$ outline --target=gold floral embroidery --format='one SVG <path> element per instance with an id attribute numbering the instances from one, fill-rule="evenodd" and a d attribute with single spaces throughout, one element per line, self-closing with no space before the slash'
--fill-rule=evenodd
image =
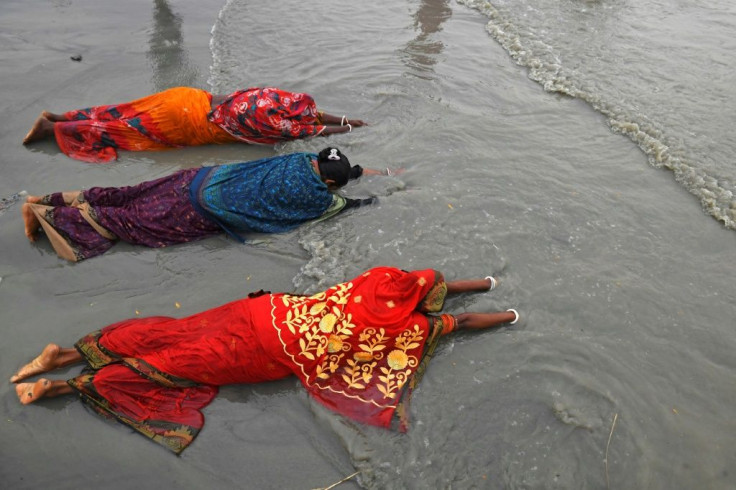
<path id="1" fill-rule="evenodd" d="M 314 320 L 316 315 L 326 307 L 326 303 L 322 302 L 315 303 L 308 312 L 306 305 L 301 305 L 304 301 L 304 297 L 287 295 L 281 297 L 284 306 L 293 308 L 287 312 L 286 317 L 283 322 L 289 329 L 293 335 L 297 335 L 297 329 L 301 333 L 309 329 Z M 307 299 L 323 300 L 326 296 L 325 292 L 321 292 Z"/>
<path id="2" fill-rule="evenodd" d="M 342 374 L 342 378 L 346 383 L 349 388 L 359 389 L 362 390 L 366 388 L 366 384 L 370 382 L 373 376 L 373 370 L 378 362 L 373 362 L 365 364 L 359 363 L 353 360 L 349 359 L 347 361 L 347 366 L 344 368 L 345 374 Z"/>
<path id="3" fill-rule="evenodd" d="M 333 313 L 328 313 L 320 320 L 319 325 L 320 331 L 324 333 L 328 334 L 332 332 L 335 324 L 337 322 L 337 318 Z"/>
<path id="4" fill-rule="evenodd" d="M 357 352 L 353 354 L 353 359 L 357 361 L 358 362 L 369 362 L 373 360 L 373 356 L 371 353 L 365 352 Z"/>
<path id="5" fill-rule="evenodd" d="M 298 345 L 293 354 L 295 361 L 305 366 L 312 360 L 317 364 L 311 364 L 316 381 L 327 381 L 333 376 L 339 376 L 345 389 L 362 391 L 373 385 L 387 400 L 396 400 L 398 394 L 419 362 L 416 351 L 420 348 L 424 339 L 423 333 L 417 323 L 394 338 L 383 328 L 367 327 L 357 335 L 352 334 L 356 327 L 351 314 L 343 312 L 349 301 L 360 302 L 360 295 L 351 299 L 352 283 L 348 282 L 333 287 L 326 291 L 310 297 L 283 295 L 281 300 L 287 311 L 281 323 L 293 336 Z M 393 307 L 395 303 L 388 301 L 388 306 Z"/>
<path id="6" fill-rule="evenodd" d="M 345 315 L 338 306 L 346 304 L 350 296 L 349 291 L 352 287 L 352 283 L 343 283 L 332 288 L 326 292 L 322 292 L 308 298 L 307 301 L 314 300 L 318 301 L 308 308 L 303 297 L 287 295 L 282 295 L 282 303 L 289 309 L 283 322 L 292 334 L 300 336 L 298 341 L 300 350 L 298 354 L 306 359 L 313 361 L 323 356 L 325 352 L 334 353 L 340 350 L 349 350 L 349 344 L 342 345 L 352 334 L 353 323 L 351 314 Z M 323 360 L 318 376 L 325 373 L 327 360 Z M 327 293 L 331 293 L 329 300 L 325 300 Z"/>
<path id="7" fill-rule="evenodd" d="M 343 345 L 343 339 L 336 335 L 330 335 L 328 342 L 328 353 L 334 353 L 338 352 L 342 349 Z"/>
<path id="8" fill-rule="evenodd" d="M 418 324 L 414 324 L 413 330 L 407 330 L 403 332 L 397 338 L 395 343 L 398 348 L 405 352 L 408 350 L 414 349 L 420 346 L 420 342 L 423 338 L 422 332 Z"/>
<path id="9" fill-rule="evenodd" d="M 400 370 L 406 367 L 408 363 L 408 357 L 403 351 L 399 350 L 393 350 L 388 354 L 387 362 L 390 368 L 396 370 Z"/>
<path id="10" fill-rule="evenodd" d="M 326 307 L 326 303 L 324 302 L 318 302 L 320 303 L 315 303 L 310 309 L 310 314 L 313 315 L 317 315 L 321 313 L 324 309 Z"/>
<path id="11" fill-rule="evenodd" d="M 412 355 L 407 354 L 407 351 L 418 348 L 421 344 L 423 336 L 418 324 L 415 324 L 413 329 L 406 330 L 399 335 L 395 341 L 395 349 L 390 352 L 387 357 L 387 361 L 388 367 L 381 367 L 380 370 L 382 374 L 377 377 L 383 384 L 378 383 L 377 388 L 386 398 L 394 399 L 398 390 L 402 388 L 411 374 L 412 369 L 404 369 L 408 367 L 411 368 L 417 367 L 419 361 L 417 357 Z"/>
<path id="12" fill-rule="evenodd" d="M 382 358 L 383 357 L 380 351 L 384 350 L 386 346 L 385 344 L 387 339 L 386 336 L 385 331 L 382 327 L 378 332 L 373 328 L 366 329 L 360 334 L 359 339 L 360 343 L 358 347 L 364 352 L 371 354 L 374 357 Z"/>
<path id="13" fill-rule="evenodd" d="M 316 367 L 315 372 L 316 376 L 321 379 L 329 379 L 331 374 L 335 373 L 339 367 L 340 360 L 345 356 L 342 352 L 338 355 L 334 355 L 326 356 L 321 363 L 321 364 Z"/>

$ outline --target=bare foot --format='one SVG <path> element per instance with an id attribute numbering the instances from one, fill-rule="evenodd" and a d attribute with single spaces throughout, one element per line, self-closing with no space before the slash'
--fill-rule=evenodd
<path id="1" fill-rule="evenodd" d="M 16 386 L 16 393 L 21 403 L 25 405 L 33 402 L 45 396 L 48 391 L 52 388 L 52 382 L 47 379 L 41 379 L 33 383 L 21 383 Z"/>
<path id="2" fill-rule="evenodd" d="M 43 198 L 43 196 L 34 196 L 30 195 L 26 198 L 26 202 L 31 203 L 40 203 Z"/>
<path id="3" fill-rule="evenodd" d="M 34 123 L 31 129 L 23 139 L 23 144 L 26 145 L 33 142 L 50 136 L 53 132 L 53 122 L 45 118 L 42 113 Z"/>
<path id="4" fill-rule="evenodd" d="M 43 349 L 42 353 L 29 363 L 24 366 L 14 375 L 10 379 L 11 382 L 15 383 L 34 375 L 47 372 L 57 367 L 56 362 L 55 362 L 59 357 L 61 349 L 57 344 L 50 343 Z"/>
<path id="5" fill-rule="evenodd" d="M 66 394 L 73 393 L 74 390 L 66 381 L 60 380 L 53 381 L 43 378 L 33 383 L 21 383 L 16 386 L 16 393 L 21 403 L 25 405 L 32 403 L 41 398 L 48 397 L 54 397 Z"/>
<path id="6" fill-rule="evenodd" d="M 31 242 L 35 242 L 38 238 L 38 231 L 41 225 L 38 219 L 32 210 L 30 203 L 24 203 L 21 208 L 22 216 L 24 221 L 25 227 L 25 234 Z"/>

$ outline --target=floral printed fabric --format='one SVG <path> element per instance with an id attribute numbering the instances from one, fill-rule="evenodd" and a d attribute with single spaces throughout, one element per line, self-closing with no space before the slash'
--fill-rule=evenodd
<path id="1" fill-rule="evenodd" d="M 233 93 L 209 114 L 209 120 L 239 140 L 254 144 L 274 144 L 285 141 L 319 135 L 326 127 L 320 124 L 315 102 L 308 94 L 290 92 L 271 87 L 265 88 L 251 88 Z"/>

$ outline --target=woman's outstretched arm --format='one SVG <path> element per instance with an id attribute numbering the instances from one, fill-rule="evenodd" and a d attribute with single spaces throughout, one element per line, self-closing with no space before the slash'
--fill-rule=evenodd
<path id="1" fill-rule="evenodd" d="M 467 292 L 487 291 L 495 289 L 495 288 L 499 281 L 491 276 L 487 276 L 486 278 L 482 279 L 461 280 L 453 281 L 447 281 L 446 284 L 448 294 L 455 294 Z"/>
<path id="2" fill-rule="evenodd" d="M 345 116 L 337 116 L 333 115 L 323 112 L 320 113 L 322 122 L 326 125 L 339 125 L 344 127 L 348 124 L 352 125 L 352 127 L 359 127 L 367 125 L 365 122 L 359 119 L 350 119 Z"/>
<path id="3" fill-rule="evenodd" d="M 401 168 L 390 168 L 381 169 L 381 170 L 369 168 L 363 168 L 362 175 L 374 175 L 391 176 L 395 176 L 404 173 L 405 169 Z"/>
<path id="4" fill-rule="evenodd" d="M 328 136 L 334 134 L 342 134 L 347 133 L 352 131 L 352 125 L 347 125 L 343 126 L 326 126 L 319 134 L 319 136 Z"/>
<path id="5" fill-rule="evenodd" d="M 517 310 L 509 310 L 505 312 L 483 313 L 462 313 L 455 316 L 457 323 L 457 329 L 484 329 L 494 327 L 504 323 L 508 323 L 515 324 L 519 318 Z"/>

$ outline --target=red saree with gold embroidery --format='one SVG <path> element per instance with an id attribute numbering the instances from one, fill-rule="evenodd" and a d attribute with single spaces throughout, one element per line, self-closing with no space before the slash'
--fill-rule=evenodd
<path id="1" fill-rule="evenodd" d="M 127 320 L 107 327 L 83 338 L 75 345 L 92 368 L 69 382 L 91 406 L 101 413 L 116 418 L 178 453 L 189 445 L 205 423 L 201 411 L 215 396 L 219 385 L 274 380 L 295 374 L 313 398 L 338 413 L 367 424 L 389 427 L 402 399 L 402 394 L 416 378 L 422 359 L 426 361 L 440 335 L 454 328 L 454 320 L 450 315 L 431 316 L 424 313 L 440 311 L 447 289 L 440 273 L 430 270 L 407 272 L 380 266 L 313 296 L 269 294 L 237 301 L 182 319 L 159 317 Z"/>

